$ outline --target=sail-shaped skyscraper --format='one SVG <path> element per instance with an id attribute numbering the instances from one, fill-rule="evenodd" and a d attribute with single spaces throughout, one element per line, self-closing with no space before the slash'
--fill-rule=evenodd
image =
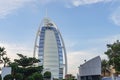
<path id="1" fill-rule="evenodd" d="M 67 74 L 67 60 L 66 51 L 63 39 L 59 30 L 55 23 L 51 20 L 49 18 L 45 17 L 42 22 L 38 30 L 36 37 L 34 49 L 34 56 L 35 58 L 37 54 L 39 56 L 37 56 L 39 60 L 40 58 L 41 63 L 40 61 L 39 65 L 43 65 L 43 72 L 48 71 L 49 71 L 53 74 L 52 75 L 53 78 L 62 79 L 65 74 Z"/>

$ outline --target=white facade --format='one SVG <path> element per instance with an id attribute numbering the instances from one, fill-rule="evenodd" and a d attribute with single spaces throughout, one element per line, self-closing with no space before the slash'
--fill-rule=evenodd
<path id="1" fill-rule="evenodd" d="M 55 23 L 48 18 L 44 18 L 44 19 L 38 30 L 35 41 L 34 52 L 33 56 L 36 57 L 36 53 L 38 56 L 37 55 L 38 59 L 40 59 L 41 62 L 39 63 L 40 67 L 42 65 L 44 69 L 43 73 L 44 72 L 47 71 L 47 70 L 51 72 L 53 77 L 53 78 L 62 79 L 64 76 L 65 75 L 67 74 L 67 60 L 66 51 L 63 39 L 59 30 Z"/>
<path id="2" fill-rule="evenodd" d="M 50 69 L 50 70 L 52 74 L 52 76 L 53 74 L 55 78 L 59 78 L 59 60 L 58 49 L 56 40 L 55 36 L 54 31 L 50 30 L 46 30 L 45 32 L 45 36 L 44 49 L 44 60 L 43 64 L 45 69 Z"/>

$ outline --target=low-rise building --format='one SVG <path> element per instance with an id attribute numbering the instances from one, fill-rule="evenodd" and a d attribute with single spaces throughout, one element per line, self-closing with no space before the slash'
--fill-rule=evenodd
<path id="1" fill-rule="evenodd" d="M 100 80 L 101 76 L 101 58 L 98 56 L 90 60 L 85 62 L 84 64 L 80 65 L 79 69 L 78 80 Z"/>

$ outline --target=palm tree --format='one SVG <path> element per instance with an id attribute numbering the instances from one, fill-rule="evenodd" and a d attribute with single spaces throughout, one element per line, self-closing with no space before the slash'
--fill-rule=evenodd
<path id="1" fill-rule="evenodd" d="M 3 60 L 2 59 L 5 54 L 6 56 L 6 52 L 4 47 L 0 47 L 0 63 L 3 63 Z"/>
<path id="2" fill-rule="evenodd" d="M 101 63 L 101 65 L 103 76 L 105 76 L 106 71 L 109 69 L 108 62 L 107 60 L 103 59 Z"/>
<path id="3" fill-rule="evenodd" d="M 4 66 L 5 68 L 6 64 L 10 62 L 10 58 L 6 57 L 3 57 Z"/>

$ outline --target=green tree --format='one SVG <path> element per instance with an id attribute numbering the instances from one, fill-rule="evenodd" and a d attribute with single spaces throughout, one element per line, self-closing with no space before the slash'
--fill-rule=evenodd
<path id="1" fill-rule="evenodd" d="M 6 56 L 6 52 L 4 47 L 0 47 L 0 63 L 4 62 L 3 61 L 2 59 L 5 54 Z"/>
<path id="2" fill-rule="evenodd" d="M 38 59 L 30 57 L 28 59 L 28 57 L 21 54 L 16 54 L 21 58 L 19 59 L 14 59 L 14 60 L 18 65 L 23 67 L 24 68 L 31 66 L 35 63 L 41 62 L 38 60 Z"/>
<path id="3" fill-rule="evenodd" d="M 107 48 L 108 48 L 106 52 L 105 53 L 108 57 L 109 61 L 109 65 L 113 65 L 116 71 L 119 72 L 120 72 L 120 67 L 119 69 L 120 63 L 120 43 L 118 39 L 117 41 L 112 44 L 107 44 Z"/>
<path id="4" fill-rule="evenodd" d="M 9 74 L 5 76 L 3 80 L 13 80 L 13 76 L 10 74 Z"/>
<path id="5" fill-rule="evenodd" d="M 39 72 L 40 75 L 43 69 L 43 67 L 41 66 L 33 66 L 34 63 L 38 63 L 40 61 L 38 59 L 30 57 L 25 56 L 21 54 L 16 54 L 21 58 L 17 59 L 14 59 L 14 62 L 10 63 L 9 62 L 9 66 L 13 67 L 12 68 L 12 74 L 15 78 L 15 75 L 19 73 L 24 75 L 22 76 L 24 77 L 23 80 L 27 80 L 28 78 L 28 76 L 33 76 L 31 75 L 37 72 Z"/>
<path id="6" fill-rule="evenodd" d="M 106 72 L 109 68 L 108 61 L 104 59 L 101 61 L 101 67 L 103 75 L 104 77 Z"/>
<path id="7" fill-rule="evenodd" d="M 30 76 L 26 79 L 29 80 L 34 80 L 33 76 Z"/>
<path id="8" fill-rule="evenodd" d="M 39 74 L 40 74 L 43 68 L 41 67 L 43 66 L 37 66 L 39 67 L 34 67 L 22 68 L 23 70 L 22 74 L 23 72 L 25 76 L 29 76 L 37 72 L 39 72 Z M 20 71 L 21 71 L 21 70 L 20 69 Z"/>
<path id="9" fill-rule="evenodd" d="M 18 72 L 15 76 L 15 80 L 23 80 L 23 75 L 19 73 Z"/>
<path id="10" fill-rule="evenodd" d="M 2 80 L 2 77 L 0 73 L 0 80 Z"/>
<path id="11" fill-rule="evenodd" d="M 4 64 L 4 68 L 10 61 L 10 58 L 6 57 L 5 58 L 6 52 L 4 47 L 0 47 L 0 63 L 3 63 Z"/>
<path id="12" fill-rule="evenodd" d="M 44 78 L 47 79 L 51 79 L 51 72 L 47 71 L 44 73 Z"/>
<path id="13" fill-rule="evenodd" d="M 3 61 L 4 63 L 3 62 L 4 66 L 5 68 L 7 63 L 8 64 L 10 62 L 10 58 L 6 57 L 3 57 Z"/>
<path id="14" fill-rule="evenodd" d="M 32 75 L 34 79 L 35 80 L 43 80 L 43 78 L 42 74 L 41 74 L 37 72 Z"/>
<path id="15" fill-rule="evenodd" d="M 14 62 L 10 63 L 9 64 L 9 65 L 12 69 L 12 75 L 15 76 L 15 75 L 18 71 L 18 64 Z"/>

